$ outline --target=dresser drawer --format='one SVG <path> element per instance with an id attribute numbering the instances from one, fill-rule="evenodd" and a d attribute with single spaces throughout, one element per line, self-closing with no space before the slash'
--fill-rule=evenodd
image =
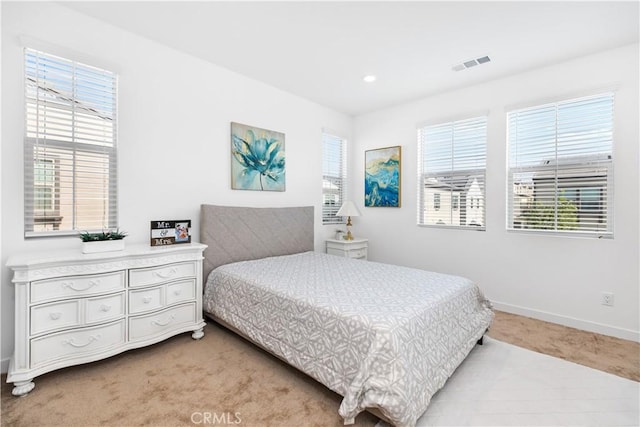
<path id="1" fill-rule="evenodd" d="M 355 249 L 347 251 L 346 253 L 348 258 L 355 258 L 360 259 L 367 258 L 367 248 L 361 248 L 359 249 Z"/>
<path id="2" fill-rule="evenodd" d="M 86 323 L 95 323 L 119 318 L 124 316 L 125 312 L 125 293 L 123 292 L 117 294 L 97 297 L 87 298 L 86 303 Z"/>
<path id="3" fill-rule="evenodd" d="M 30 340 L 31 368 L 39 366 L 58 359 L 68 358 L 93 353 L 98 353 L 106 350 L 111 347 L 122 345 L 125 341 L 125 319 L 110 324 L 93 327 L 88 327 L 65 332 L 47 335 L 47 336 Z"/>
<path id="4" fill-rule="evenodd" d="M 367 259 L 367 248 L 343 249 L 327 248 L 327 253 L 331 255 L 335 255 L 345 257 L 356 259 Z"/>
<path id="5" fill-rule="evenodd" d="M 166 309 L 155 313 L 137 316 L 129 318 L 129 340 L 146 339 L 170 331 L 186 324 L 194 324 L 196 321 L 196 307 L 195 302 Z"/>
<path id="6" fill-rule="evenodd" d="M 129 313 L 139 313 L 157 309 L 163 307 L 163 286 L 156 287 L 148 288 L 137 290 L 129 290 Z"/>
<path id="7" fill-rule="evenodd" d="M 193 262 L 187 262 L 155 267 L 129 270 L 129 285 L 132 287 L 137 287 L 157 284 L 172 280 L 183 278 L 190 278 L 196 276 L 196 264 Z"/>
<path id="8" fill-rule="evenodd" d="M 69 300 L 71 301 L 58 302 L 31 307 L 31 311 L 30 315 L 31 323 L 30 327 L 31 335 L 36 335 L 43 332 L 61 329 L 67 327 L 71 327 L 80 325 L 80 300 Z"/>
<path id="9" fill-rule="evenodd" d="M 57 300 L 69 297 L 78 297 L 100 293 L 104 293 L 124 289 L 125 285 L 125 270 L 116 272 L 98 275 L 93 275 L 66 277 L 45 280 L 35 281 L 31 283 L 31 291 L 30 300 L 32 303 L 45 302 L 51 300 Z"/>
<path id="10" fill-rule="evenodd" d="M 166 285 L 166 305 L 170 305 L 178 302 L 185 301 L 190 301 L 195 299 L 195 279 L 191 279 L 187 280 L 182 280 L 174 283 L 170 283 Z"/>

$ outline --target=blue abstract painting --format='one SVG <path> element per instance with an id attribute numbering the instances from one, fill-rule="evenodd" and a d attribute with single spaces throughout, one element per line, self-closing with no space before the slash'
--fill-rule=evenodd
<path id="1" fill-rule="evenodd" d="M 364 186 L 365 190 L 364 205 L 368 207 L 400 207 L 401 173 L 401 146 L 395 146 L 365 151 L 365 181 Z"/>
<path id="2" fill-rule="evenodd" d="M 266 191 L 285 191 L 285 142 L 283 133 L 263 129 L 231 122 L 231 175 L 232 189 Z"/>

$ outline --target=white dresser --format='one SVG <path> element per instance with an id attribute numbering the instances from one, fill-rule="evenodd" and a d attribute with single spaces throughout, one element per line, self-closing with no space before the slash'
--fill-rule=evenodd
<path id="1" fill-rule="evenodd" d="M 368 256 L 368 239 L 362 239 L 356 238 L 352 240 L 348 240 L 326 239 L 326 252 L 329 254 L 358 259 L 367 260 Z"/>
<path id="2" fill-rule="evenodd" d="M 193 243 L 153 248 L 147 245 L 130 245 L 123 251 L 88 254 L 82 254 L 80 250 L 65 252 L 32 253 L 28 255 L 11 257 L 6 265 L 13 270 L 13 281 L 15 288 L 15 347 L 6 381 L 14 384 L 13 395 L 24 395 L 34 388 L 33 379 L 38 375 L 64 367 L 103 359 L 130 349 L 146 346 L 180 333 L 191 331 L 194 339 L 202 338 L 204 323 L 202 309 L 202 253 L 207 245 Z"/>

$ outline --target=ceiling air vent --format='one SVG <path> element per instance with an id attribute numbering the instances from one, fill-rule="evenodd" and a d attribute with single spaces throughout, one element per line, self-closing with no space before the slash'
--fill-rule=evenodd
<path id="1" fill-rule="evenodd" d="M 454 71 L 461 71 L 465 69 L 490 62 L 490 58 L 488 56 L 484 56 L 476 59 L 472 59 L 467 61 L 465 61 L 452 67 L 453 72 Z"/>

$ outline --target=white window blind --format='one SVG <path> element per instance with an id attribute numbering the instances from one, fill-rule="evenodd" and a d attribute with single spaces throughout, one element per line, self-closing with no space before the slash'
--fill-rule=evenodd
<path id="1" fill-rule="evenodd" d="M 612 167 L 613 121 L 613 94 L 608 93 L 508 112 L 508 139 L 509 157 L 508 180 L 508 229 L 608 237 L 612 235 L 613 178 Z"/>
<path id="2" fill-rule="evenodd" d="M 426 225 L 485 230 L 485 186 L 487 117 L 477 117 L 418 128 L 418 225 Z"/>
<path id="3" fill-rule="evenodd" d="M 346 163 L 346 141 L 339 137 L 327 133 L 323 133 L 323 148 L 322 159 L 323 179 L 322 183 L 323 187 L 322 195 L 323 199 L 322 212 L 322 216 L 323 224 L 341 224 L 345 223 L 345 218 L 336 216 L 336 214 L 345 200 L 347 172 Z"/>
<path id="4" fill-rule="evenodd" d="M 25 188 L 25 236 L 35 236 L 67 234 L 79 231 L 98 230 L 117 227 L 117 197 L 116 108 L 117 79 L 114 73 L 34 50 L 25 48 Z"/>

